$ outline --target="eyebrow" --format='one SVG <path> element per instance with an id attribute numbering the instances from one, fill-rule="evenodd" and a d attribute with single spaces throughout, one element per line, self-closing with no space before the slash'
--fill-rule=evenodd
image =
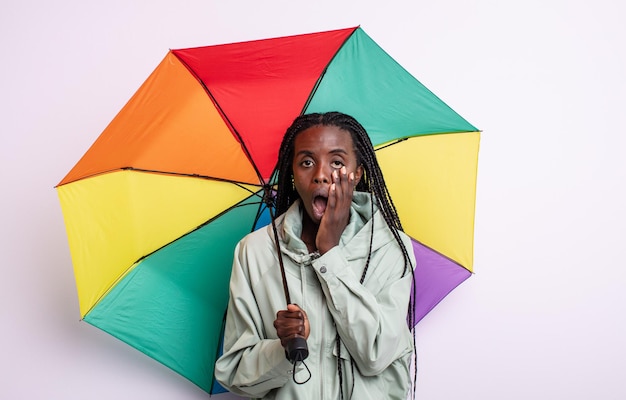
<path id="1" fill-rule="evenodd" d="M 342 148 L 337 148 L 329 151 L 330 154 L 341 154 L 346 155 L 348 154 L 347 150 L 346 150 Z M 313 155 L 314 153 L 313 151 L 304 149 L 306 150 L 302 150 L 295 154 L 295 156 L 304 155 Z"/>

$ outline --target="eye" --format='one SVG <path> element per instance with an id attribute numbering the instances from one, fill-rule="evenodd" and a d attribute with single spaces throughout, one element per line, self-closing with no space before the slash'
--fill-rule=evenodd
<path id="1" fill-rule="evenodd" d="M 344 166 L 344 165 L 343 161 L 339 160 L 335 160 L 331 162 L 331 166 L 336 169 L 339 169 Z"/>
<path id="2" fill-rule="evenodd" d="M 304 167 L 309 167 L 313 166 L 313 161 L 309 159 L 304 159 L 306 160 L 301 161 L 300 165 L 302 165 Z"/>

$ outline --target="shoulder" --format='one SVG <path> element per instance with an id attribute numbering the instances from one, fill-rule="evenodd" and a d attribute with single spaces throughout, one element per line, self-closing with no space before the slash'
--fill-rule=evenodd
<path id="1" fill-rule="evenodd" d="M 371 266 L 376 269 L 378 273 L 383 275 L 388 274 L 391 276 L 402 277 L 406 275 L 406 257 L 408 257 L 408 261 L 413 270 L 416 265 L 412 239 L 407 234 L 402 231 L 397 231 L 400 241 L 397 240 L 391 229 L 381 217 L 376 219 L 374 238 L 371 257 Z M 384 267 L 380 270 L 379 265 Z M 374 217 L 379 217 L 378 213 Z"/>
<path id="2" fill-rule="evenodd" d="M 399 236 L 409 258 L 409 260 L 413 269 L 416 267 L 416 263 L 413 245 L 413 241 L 407 234 L 402 231 L 398 231 Z"/>
<path id="3" fill-rule="evenodd" d="M 251 277 L 257 277 L 257 280 L 271 266 L 276 265 L 277 257 L 272 227 L 270 225 L 261 228 L 246 235 L 237 245 L 234 256 L 235 262 L 243 272 Z"/>
<path id="4" fill-rule="evenodd" d="M 239 242 L 237 246 L 237 253 L 242 254 L 257 253 L 266 251 L 272 248 L 273 242 L 270 235 L 269 226 L 265 226 L 254 231 L 248 234 L 242 238 Z"/>
<path id="5" fill-rule="evenodd" d="M 398 231 L 398 232 L 403 243 L 407 251 L 411 254 L 413 253 L 413 242 L 411 238 L 405 233 L 402 231 Z"/>

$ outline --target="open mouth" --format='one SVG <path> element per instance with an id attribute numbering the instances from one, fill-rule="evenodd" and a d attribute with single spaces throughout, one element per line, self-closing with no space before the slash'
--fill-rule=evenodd
<path id="1" fill-rule="evenodd" d="M 323 215 L 326 209 L 328 200 L 327 197 L 321 196 L 315 196 L 312 203 L 313 207 L 314 214 L 320 219 Z"/>

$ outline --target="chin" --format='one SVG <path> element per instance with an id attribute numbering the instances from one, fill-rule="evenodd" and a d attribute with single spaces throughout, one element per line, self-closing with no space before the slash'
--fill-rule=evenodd
<path id="1" fill-rule="evenodd" d="M 318 218 L 313 215 L 307 211 L 306 212 L 305 214 L 308 220 L 315 225 L 319 225 L 321 222 L 321 216 Z"/>

